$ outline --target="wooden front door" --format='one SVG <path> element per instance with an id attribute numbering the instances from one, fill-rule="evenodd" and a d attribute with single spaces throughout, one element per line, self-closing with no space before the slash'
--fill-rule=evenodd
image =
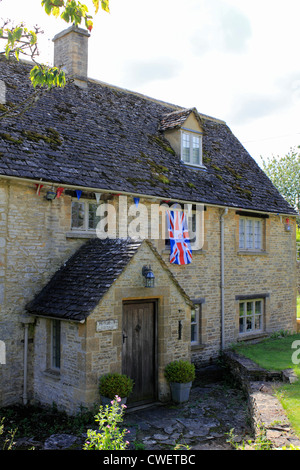
<path id="1" fill-rule="evenodd" d="M 152 301 L 123 303 L 123 337 L 122 360 L 122 373 L 131 377 L 134 381 L 135 385 L 132 393 L 128 399 L 128 402 L 148 402 L 156 399 L 156 303 Z"/>

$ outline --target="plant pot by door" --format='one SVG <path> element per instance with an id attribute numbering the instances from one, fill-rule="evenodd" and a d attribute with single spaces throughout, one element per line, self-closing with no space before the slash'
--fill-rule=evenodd
<path id="1" fill-rule="evenodd" d="M 179 403 L 185 402 L 189 400 L 190 390 L 191 390 L 192 382 L 184 383 L 182 383 L 170 382 L 170 387 L 171 391 L 172 399 L 174 402 Z"/>

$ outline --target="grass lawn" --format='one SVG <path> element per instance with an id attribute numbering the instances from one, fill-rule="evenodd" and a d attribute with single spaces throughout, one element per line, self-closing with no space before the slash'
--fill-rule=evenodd
<path id="1" fill-rule="evenodd" d="M 249 358 L 262 367 L 271 370 L 281 370 L 289 368 L 293 368 L 295 372 L 299 377 L 299 381 L 293 384 L 288 384 L 279 388 L 277 392 L 277 396 L 286 412 L 289 420 L 295 432 L 300 438 L 300 364 L 294 364 L 292 358 L 294 352 L 294 362 L 300 362 L 300 334 L 297 334 L 275 339 L 268 339 L 257 344 L 247 345 L 238 345 L 233 347 L 236 352 Z M 299 341 L 299 345 L 293 349 L 292 345 L 294 341 Z M 299 355 L 297 352 L 299 349 Z"/>

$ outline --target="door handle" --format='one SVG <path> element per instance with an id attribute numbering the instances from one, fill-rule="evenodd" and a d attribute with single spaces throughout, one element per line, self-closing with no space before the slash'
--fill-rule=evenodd
<path id="1" fill-rule="evenodd" d="M 123 333 L 123 345 L 125 343 L 125 339 L 129 337 Z"/>

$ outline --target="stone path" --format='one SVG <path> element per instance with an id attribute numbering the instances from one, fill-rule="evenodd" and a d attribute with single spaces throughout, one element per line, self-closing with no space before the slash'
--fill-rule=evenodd
<path id="1" fill-rule="evenodd" d="M 233 450 L 228 441 L 228 433 L 232 430 L 236 442 L 241 443 L 253 440 L 252 423 L 256 425 L 263 424 L 266 430 L 267 437 L 273 444 L 273 448 L 291 445 L 300 447 L 300 442 L 292 430 L 282 407 L 274 394 L 274 387 L 279 384 L 278 377 L 274 377 L 248 360 L 231 354 L 230 358 L 231 372 L 236 369 L 236 375 L 243 385 L 240 389 L 229 385 L 232 376 L 228 371 L 226 376 L 225 369 L 217 370 L 217 374 L 207 374 L 197 379 L 197 384 L 193 386 L 189 401 L 180 405 L 170 404 L 154 406 L 138 410 L 128 409 L 125 414 L 123 424 L 129 432 L 127 436 L 132 450 L 172 450 L 178 446 L 182 450 Z M 86 436 L 77 437 L 67 434 L 57 434 L 52 436 L 44 442 L 37 442 L 29 439 L 30 442 L 18 442 L 17 446 L 24 447 L 33 446 L 37 449 L 55 450 L 74 449 L 82 449 Z M 288 370 L 287 381 L 293 382 L 293 378 Z"/>
<path id="2" fill-rule="evenodd" d="M 197 386 L 192 389 L 189 402 L 178 405 L 165 405 L 134 412 L 130 412 L 125 416 L 124 424 L 129 431 L 130 441 L 135 441 L 135 447 L 139 446 L 146 450 L 165 450 L 174 449 L 175 445 L 187 446 L 192 450 L 233 450 L 227 441 L 230 430 L 234 428 L 234 433 L 240 441 L 249 438 L 247 399 L 240 390 L 233 389 L 221 382 Z"/>

